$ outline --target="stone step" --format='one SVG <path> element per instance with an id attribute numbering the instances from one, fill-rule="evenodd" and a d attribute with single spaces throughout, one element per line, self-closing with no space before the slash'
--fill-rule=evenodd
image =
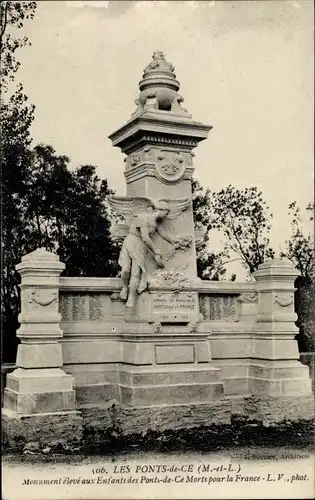
<path id="1" fill-rule="evenodd" d="M 174 384 L 189 384 L 219 382 L 219 369 L 213 368 L 209 368 L 201 370 L 189 370 L 173 371 L 173 367 L 168 371 L 164 370 L 138 371 L 140 372 L 135 371 L 121 370 L 119 373 L 119 383 L 128 386 L 140 386 L 163 385 L 167 386 Z"/>
<path id="2" fill-rule="evenodd" d="M 117 384 L 111 384 L 101 383 L 99 384 L 95 384 L 80 386 L 75 386 L 76 396 L 76 401 L 79 406 L 83 404 L 95 404 L 104 403 L 113 399 L 117 399 L 120 397 L 118 395 L 119 393 Z"/>
<path id="3" fill-rule="evenodd" d="M 184 403 L 198 403 L 216 400 L 221 398 L 223 394 L 223 383 L 206 383 L 204 384 L 176 384 L 167 386 L 163 385 L 133 387 L 121 385 L 120 388 L 121 400 L 122 402 L 131 406 L 138 406 L 147 405 L 145 406 L 152 405 Z"/>
<path id="4" fill-rule="evenodd" d="M 48 412 L 75 410 L 75 390 L 37 393 L 19 393 L 5 387 L 4 394 L 4 407 L 18 414 L 28 414 Z"/>

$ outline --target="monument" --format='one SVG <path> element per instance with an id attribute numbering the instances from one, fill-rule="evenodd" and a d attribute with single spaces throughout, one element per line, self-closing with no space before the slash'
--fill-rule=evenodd
<path id="1" fill-rule="evenodd" d="M 294 283 L 297 273 L 289 261 L 274 259 L 262 264 L 249 282 L 218 282 L 204 281 L 197 277 L 196 248 L 203 234 L 202 228 L 194 226 L 192 203 L 193 150 L 207 137 L 211 127 L 195 121 L 184 107 L 173 65 L 166 60 L 162 52 L 155 52 L 140 81 L 136 108 L 127 123 L 110 135 L 110 139 L 125 155 L 126 194 L 109 198 L 113 219 L 112 234 L 121 241 L 120 263 L 122 276 L 115 278 L 59 277 L 64 267 L 55 254 L 39 249 L 24 257 L 17 268 L 21 275 L 21 307 L 18 351 L 15 371 L 7 376 L 3 412 L 5 437 L 12 446 L 21 447 L 21 441 L 41 441 L 43 446 L 57 437 L 80 442 L 83 433 L 116 429 L 125 434 L 140 434 L 149 430 L 175 429 L 217 423 L 228 425 L 234 414 L 265 423 L 313 418 L 314 412 L 309 369 L 299 362 L 294 311 Z"/>
<path id="2" fill-rule="evenodd" d="M 114 146 L 119 147 L 125 155 L 125 176 L 127 184 L 127 197 L 110 197 L 111 207 L 125 220 L 113 227 L 113 233 L 124 240 L 120 256 L 123 285 L 119 298 L 126 301 L 126 321 L 147 325 L 154 324 L 154 335 L 146 339 L 139 333 L 133 344 L 137 356 L 129 359 L 124 371 L 134 374 L 127 381 L 133 385 L 124 391 L 131 395 L 131 400 L 138 401 L 138 394 L 145 394 L 151 399 L 165 403 L 200 401 L 213 401 L 223 393 L 223 385 L 218 376 L 218 369 L 210 365 L 210 351 L 206 333 L 198 331 L 198 325 L 202 319 L 196 287 L 202 281 L 197 277 L 196 258 L 196 242 L 192 208 L 193 149 L 206 138 L 211 127 L 194 121 L 188 111 L 182 107 L 183 99 L 178 92 L 180 87 L 174 72 L 174 66 L 166 60 L 162 52 L 154 52 L 152 61 L 144 70 L 143 78 L 139 84 L 139 97 L 136 101 L 137 108 L 127 123 L 110 136 Z M 137 387 L 135 374 L 141 372 L 141 381 Z M 161 373 L 164 373 L 165 382 L 161 384 Z M 182 379 L 183 386 L 174 381 Z M 125 340 L 129 339 L 129 333 L 125 332 Z M 148 385 L 144 390 L 145 379 Z"/>

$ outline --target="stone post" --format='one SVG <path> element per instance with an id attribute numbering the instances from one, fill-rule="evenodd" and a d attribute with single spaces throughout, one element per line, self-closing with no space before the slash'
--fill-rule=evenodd
<path id="1" fill-rule="evenodd" d="M 21 343 L 18 347 L 16 363 L 17 368 L 7 376 L 7 382 L 4 394 L 4 409 L 17 415 L 28 415 L 32 414 L 71 411 L 75 410 L 75 392 L 73 388 L 73 377 L 65 373 L 63 369 L 62 353 L 60 340 L 64 334 L 59 326 L 61 317 L 58 311 L 59 297 L 59 277 L 65 265 L 59 261 L 58 256 L 41 248 L 21 258 L 22 262 L 16 266 L 21 276 L 21 312 L 19 316 L 20 327 L 16 335 L 21 339 Z"/>
<path id="2" fill-rule="evenodd" d="M 298 344 L 294 336 L 299 332 L 294 322 L 298 319 L 294 309 L 294 282 L 298 273 L 289 260 L 274 259 L 263 263 L 253 275 L 256 280 L 258 295 L 257 328 L 252 341 L 252 362 L 250 370 L 250 393 L 271 396 L 303 396 L 311 394 L 311 382 L 308 369 L 299 362 Z"/>

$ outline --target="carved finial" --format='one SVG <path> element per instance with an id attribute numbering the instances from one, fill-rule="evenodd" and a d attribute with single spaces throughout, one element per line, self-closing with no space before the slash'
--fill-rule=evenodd
<path id="1" fill-rule="evenodd" d="M 140 93 L 138 98 L 135 102 L 137 105 L 137 109 L 131 116 L 135 116 L 147 110 L 151 110 L 155 112 L 159 110 L 188 116 L 188 111 L 180 106 L 184 100 L 182 96 L 178 93 L 180 85 L 176 78 L 173 64 L 166 60 L 163 51 L 155 51 L 152 56 L 152 60 L 145 68 L 143 72 L 143 77 L 139 84 Z"/>
<path id="2" fill-rule="evenodd" d="M 167 61 L 166 60 L 163 52 L 161 51 L 157 51 L 153 53 L 152 60 L 146 67 L 144 70 L 144 74 L 145 76 L 148 72 L 156 70 L 168 72 L 172 72 L 173 73 L 175 68 L 174 68 L 173 64 Z"/>

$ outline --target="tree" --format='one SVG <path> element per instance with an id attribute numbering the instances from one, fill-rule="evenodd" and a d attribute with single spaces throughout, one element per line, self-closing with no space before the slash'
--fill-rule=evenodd
<path id="1" fill-rule="evenodd" d="M 206 231 L 204 240 L 198 253 L 199 276 L 203 277 L 210 270 L 210 279 L 219 279 L 226 276 L 225 265 L 238 259 L 251 275 L 266 259 L 274 257 L 274 252 L 270 246 L 268 234 L 271 228 L 270 220 L 272 216 L 262 196 L 256 187 L 250 187 L 240 191 L 230 185 L 219 192 L 212 192 L 208 189 L 204 190 L 197 181 L 193 181 L 193 205 L 195 222 L 204 226 Z M 219 231 L 224 237 L 222 244 L 223 250 L 217 253 L 209 253 L 209 238 L 212 230 Z M 235 274 L 231 279 L 235 280 Z"/>
<path id="2" fill-rule="evenodd" d="M 24 182 L 25 190 L 20 193 L 18 214 L 13 221 L 7 210 L 4 219 L 4 224 L 13 230 L 9 236 L 6 230 L 4 267 L 5 271 L 2 291 L 4 299 L 3 304 L 4 330 L 9 343 L 14 337 L 14 333 L 18 326 L 17 320 L 19 305 L 19 277 L 15 270 L 15 266 L 23 255 L 41 247 L 57 253 L 66 265 L 65 276 L 116 276 L 118 272 L 118 247 L 111 239 L 109 218 L 106 205 L 106 197 L 113 192 L 108 187 L 106 180 L 101 181 L 96 174 L 94 166 L 83 165 L 74 169 L 69 168 L 69 157 L 57 154 L 51 146 L 41 144 L 29 150 L 27 158 L 31 167 Z M 15 351 L 11 345 L 10 356 L 14 359 Z M 8 241 L 12 247 L 7 249 Z M 8 354 L 8 345 L 4 351 Z"/>
<path id="3" fill-rule="evenodd" d="M 195 227 L 204 230 L 204 235 L 202 240 L 197 247 L 197 273 L 200 278 L 204 279 L 217 281 L 224 278 L 226 274 L 226 270 L 224 266 L 224 257 L 227 257 L 226 253 L 222 252 L 213 253 L 209 248 L 209 235 L 211 228 L 211 220 L 210 189 L 205 190 L 200 184 L 198 180 L 193 180 L 192 184 L 193 202 L 193 212 Z"/>
<path id="4" fill-rule="evenodd" d="M 289 216 L 291 220 L 291 225 L 292 231 L 290 239 L 285 242 L 286 247 L 279 255 L 288 259 L 293 263 L 300 274 L 295 283 L 296 288 L 295 299 L 296 312 L 298 315 L 298 320 L 297 324 L 300 330 L 297 339 L 299 343 L 299 348 L 301 352 L 310 351 L 314 351 L 315 345 L 314 318 L 315 291 L 314 276 L 314 237 L 310 230 L 308 233 L 306 229 L 308 223 L 312 224 L 314 220 L 314 204 L 310 203 L 306 206 L 307 221 L 302 216 L 301 211 L 296 202 L 292 202 L 289 206 Z"/>
<path id="5" fill-rule="evenodd" d="M 224 234 L 224 252 L 235 260 L 239 260 L 247 271 L 251 274 L 257 269 L 259 265 L 268 259 L 274 257 L 274 250 L 270 247 L 269 235 L 272 216 L 266 203 L 263 199 L 262 194 L 256 187 L 248 187 L 243 190 L 239 190 L 230 185 L 217 193 L 209 193 L 209 211 L 210 217 L 209 228 L 218 230 Z"/>
<path id="6" fill-rule="evenodd" d="M 20 64 L 16 59 L 16 51 L 20 48 L 30 45 L 28 38 L 14 35 L 17 31 L 23 28 L 25 20 L 33 19 L 36 7 L 36 2 L 23 2 L 3 1 L 0 5 L 0 23 L 1 27 L 0 38 L 1 66 L 1 80 L 2 92 L 7 91 L 8 89 L 8 81 L 13 81 Z"/>
<path id="7" fill-rule="evenodd" d="M 69 276 L 116 276 L 118 271 L 118 246 L 111 240 L 109 215 L 107 211 L 106 197 L 113 192 L 108 188 L 107 180 L 100 180 L 96 173 L 96 166 L 83 165 L 71 171 L 69 167 L 69 158 L 63 155 L 57 155 L 54 149 L 50 146 L 41 144 L 35 147 L 32 152 L 32 161 L 33 169 L 27 205 L 27 219 L 30 225 L 31 239 L 28 244 L 33 248 L 43 246 L 50 251 L 56 251 L 60 258 L 66 265 L 65 274 Z"/>
<path id="8" fill-rule="evenodd" d="M 306 221 L 302 217 L 301 211 L 296 202 L 292 202 L 289 206 L 288 214 L 291 220 L 291 225 L 292 231 L 290 239 L 285 242 L 286 247 L 284 251 L 281 252 L 281 257 L 285 257 L 293 263 L 300 273 L 301 278 L 300 282 L 307 284 L 312 282 L 314 278 L 314 237 L 311 233 L 305 234 Z M 314 204 L 310 203 L 306 206 L 307 219 L 309 223 L 312 223 L 314 219 Z"/>
<path id="9" fill-rule="evenodd" d="M 3 277 L 1 287 L 2 344 L 5 361 L 14 361 L 17 341 L 15 334 L 18 327 L 18 316 L 20 304 L 19 276 L 15 270 L 15 266 L 21 259 L 23 255 L 43 245 L 49 250 L 55 250 L 66 264 L 68 275 L 111 276 L 117 274 L 117 246 L 111 242 L 109 231 L 109 223 L 105 200 L 110 191 L 105 180 L 101 181 L 95 173 L 95 167 L 87 165 L 82 166 L 73 171 L 68 168 L 69 160 L 66 156 L 58 156 L 52 147 L 40 145 L 31 150 L 30 126 L 34 118 L 34 106 L 29 105 L 21 84 L 14 85 L 19 63 L 16 58 L 16 50 L 30 44 L 27 38 L 19 36 L 25 20 L 33 18 L 36 6 L 35 2 L 2 2 L 0 6 L 1 10 L 1 129 L 2 219 L 2 263 Z"/>
<path id="10" fill-rule="evenodd" d="M 16 51 L 29 44 L 28 39 L 19 35 L 25 20 L 33 18 L 36 6 L 35 2 L 11 2 L 5 1 L 0 4 L 0 19 L 1 23 L 0 42 L 0 51 L 1 63 L 0 67 L 1 85 L 0 112 L 1 140 L 1 192 L 2 250 L 1 254 L 2 263 L 1 306 L 3 351 L 9 354 L 9 362 L 15 358 L 16 341 L 14 333 L 18 325 L 17 320 L 20 298 L 14 266 L 20 259 L 23 239 L 28 237 L 24 230 L 23 208 L 23 201 L 27 186 L 27 180 L 30 170 L 29 152 L 28 148 L 31 142 L 29 130 L 34 116 L 34 106 L 27 106 L 27 99 L 21 84 L 13 85 L 15 75 L 20 64 L 16 61 Z"/>

